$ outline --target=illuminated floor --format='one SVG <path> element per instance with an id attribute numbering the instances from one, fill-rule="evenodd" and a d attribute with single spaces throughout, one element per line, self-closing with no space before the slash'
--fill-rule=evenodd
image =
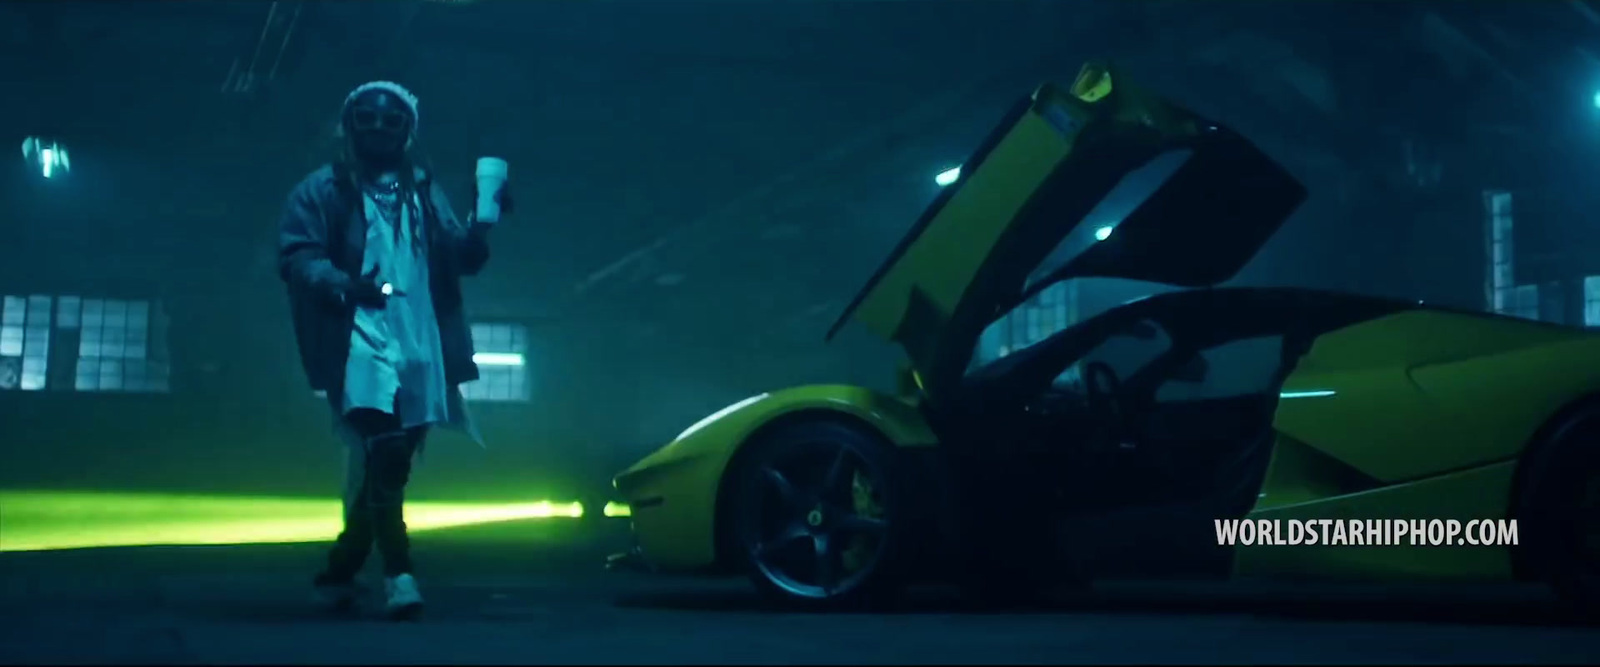
<path id="1" fill-rule="evenodd" d="M 340 530 L 340 503 L 336 500 L 305 498 L 242 497 L 194 495 L 25 491 L 0 491 L 0 551 L 31 551 L 120 546 L 261 544 L 327 541 Z M 579 503 L 542 500 L 524 503 L 492 504 L 417 502 L 407 504 L 407 524 L 415 532 L 501 522 L 534 519 L 562 520 L 584 517 L 585 508 Z M 610 503 L 602 509 L 604 516 L 627 516 L 627 507 Z"/>
<path id="2" fill-rule="evenodd" d="M 308 585 L 324 547 L 310 544 L 74 550 L 0 554 L 0 664 L 993 664 L 1135 663 L 1284 664 L 1339 663 L 1525 664 L 1546 663 L 1600 664 L 1600 632 L 1555 621 L 1534 599 L 1509 594 L 1467 602 L 1381 593 L 1359 602 L 1346 593 L 1218 594 L 1157 585 L 1105 591 L 1060 611 L 975 614 L 938 597 L 911 600 L 906 614 L 783 614 L 764 606 L 741 579 L 711 581 L 602 572 L 598 562 L 627 532 L 620 523 L 533 519 L 430 531 L 416 539 L 422 586 L 429 605 L 422 623 L 399 626 L 378 620 L 374 607 L 355 617 L 327 615 L 310 604 Z"/>

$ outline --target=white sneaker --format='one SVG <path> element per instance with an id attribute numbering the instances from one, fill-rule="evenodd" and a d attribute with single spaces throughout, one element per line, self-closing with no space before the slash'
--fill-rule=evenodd
<path id="1" fill-rule="evenodd" d="M 409 574 L 403 574 L 398 576 L 385 579 L 386 603 L 385 607 L 387 615 L 393 619 L 408 619 L 415 618 L 421 611 L 423 604 L 423 600 L 413 576 Z"/>

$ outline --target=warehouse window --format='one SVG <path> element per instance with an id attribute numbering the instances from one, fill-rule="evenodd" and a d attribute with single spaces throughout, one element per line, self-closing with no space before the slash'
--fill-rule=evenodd
<path id="1" fill-rule="evenodd" d="M 479 369 L 481 379 L 462 385 L 463 398 L 470 401 L 501 402 L 520 402 L 529 400 L 528 370 L 526 365 L 527 331 L 524 325 L 504 323 L 475 323 L 470 327 L 475 350 L 474 359 Z"/>
<path id="2" fill-rule="evenodd" d="M 38 391 L 46 388 L 51 328 L 51 296 L 35 295 L 26 297 L 18 296 L 4 296 L 0 312 L 0 390 Z"/>
<path id="3" fill-rule="evenodd" d="M 145 301 L 86 299 L 74 296 L 3 296 L 3 308 L 0 312 L 0 390 L 35 391 L 49 389 L 89 391 L 168 392 L 170 370 L 166 346 L 166 319 L 158 304 Z"/>
<path id="4" fill-rule="evenodd" d="M 64 339 L 76 336 L 77 358 L 72 388 L 81 391 L 164 393 L 170 390 L 170 366 L 166 342 L 168 321 L 159 303 L 135 300 L 87 299 L 65 295 L 58 302 L 58 336 Z"/>
<path id="5" fill-rule="evenodd" d="M 1525 319 L 1540 320 L 1540 294 L 1539 285 L 1531 284 L 1516 286 L 1510 290 L 1510 302 L 1502 314 Z"/>
<path id="6" fill-rule="evenodd" d="M 1588 327 L 1600 327 L 1600 276 L 1586 276 L 1583 282 L 1584 325 Z"/>
<path id="7" fill-rule="evenodd" d="M 986 363 L 1031 345 L 1065 328 L 1074 322 L 1076 313 L 1075 286 L 1063 283 L 1047 288 L 990 325 L 982 334 L 974 358 L 974 363 Z"/>
<path id="8" fill-rule="evenodd" d="M 1485 191 L 1484 196 L 1487 241 L 1489 245 L 1488 294 L 1490 310 L 1496 313 L 1518 316 L 1514 280 L 1514 223 L 1511 193 L 1500 191 Z"/>

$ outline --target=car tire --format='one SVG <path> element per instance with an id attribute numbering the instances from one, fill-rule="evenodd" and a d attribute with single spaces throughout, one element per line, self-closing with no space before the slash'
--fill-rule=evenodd
<path id="1" fill-rule="evenodd" d="M 905 539 L 901 508 L 901 485 L 892 446 L 862 428 L 830 420 L 793 423 L 761 436 L 740 453 L 726 498 L 733 549 L 758 590 L 766 597 L 787 606 L 816 610 L 876 608 L 890 602 L 901 591 L 901 554 Z M 861 506 L 862 488 L 868 488 L 872 507 Z"/>
<path id="2" fill-rule="evenodd" d="M 1591 620 L 1600 619 L 1600 445 L 1600 412 L 1591 412 L 1571 419 L 1555 430 L 1543 446 L 1531 452 L 1521 479 L 1521 491 L 1516 513 L 1520 529 L 1518 557 L 1533 576 L 1548 583 L 1563 603 L 1579 614 Z"/>

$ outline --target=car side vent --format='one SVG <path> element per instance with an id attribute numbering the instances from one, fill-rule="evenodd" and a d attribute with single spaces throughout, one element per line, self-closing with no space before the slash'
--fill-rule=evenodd
<path id="1" fill-rule="evenodd" d="M 1347 464 L 1300 441 L 1279 433 L 1277 442 L 1256 509 L 1314 501 L 1357 493 L 1382 487 L 1381 481 Z"/>

